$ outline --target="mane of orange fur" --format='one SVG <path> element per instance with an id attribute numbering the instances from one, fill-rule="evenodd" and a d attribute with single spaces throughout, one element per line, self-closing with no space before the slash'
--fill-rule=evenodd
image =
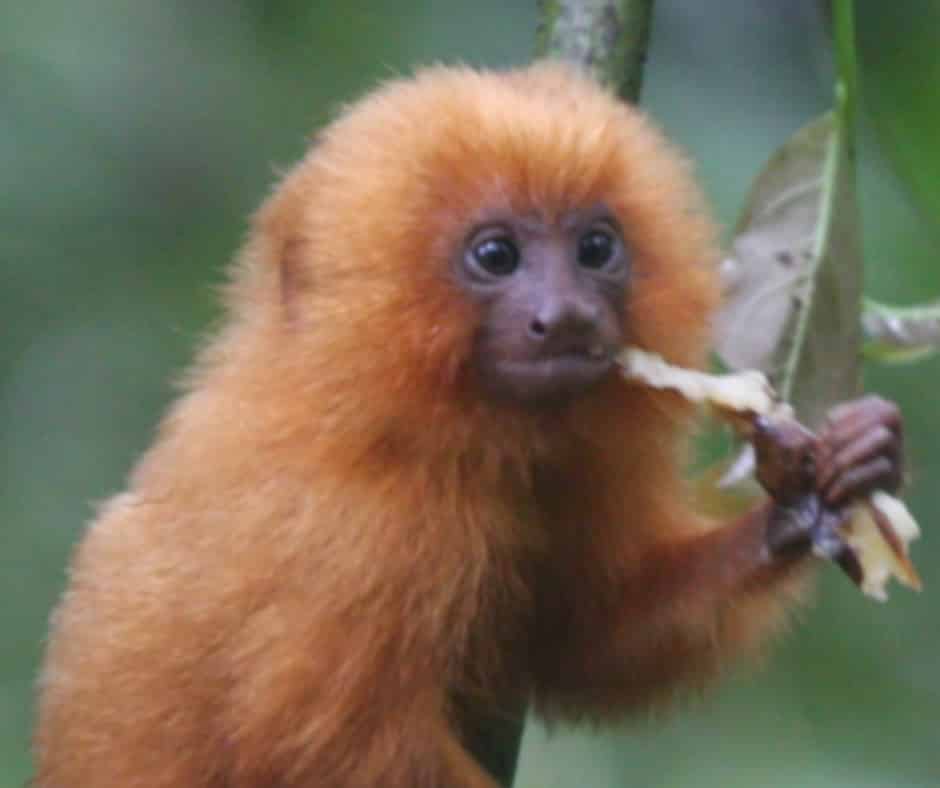
<path id="1" fill-rule="evenodd" d="M 487 212 L 502 209 L 551 217 L 572 206 L 605 202 L 621 221 L 631 253 L 632 276 L 626 313 L 628 340 L 686 366 L 701 363 L 717 295 L 712 230 L 685 162 L 647 119 L 568 66 L 546 63 L 508 74 L 449 68 L 430 68 L 411 80 L 391 82 L 345 112 L 320 134 L 306 158 L 284 179 L 256 217 L 254 233 L 235 270 L 230 290 L 230 326 L 210 347 L 193 376 L 198 391 L 218 375 L 250 387 L 253 400 L 269 398 L 285 425 L 314 424 L 318 412 L 330 412 L 336 425 L 357 425 L 369 440 L 393 423 L 424 424 L 429 435 L 454 437 L 455 430 L 483 445 L 498 444 L 508 428 L 515 446 L 521 417 L 483 406 L 464 375 L 476 326 L 475 307 L 451 283 L 452 252 Z M 294 259 L 292 271 L 300 292 L 287 321 L 279 296 L 285 255 Z M 607 419 L 632 421 L 618 401 Z M 362 401 L 348 393 L 358 390 L 382 394 Z M 530 440 L 543 441 L 541 424 Z M 290 402 L 305 416 L 284 407 Z"/>
<path id="2" fill-rule="evenodd" d="M 628 340 L 686 366 L 701 363 L 717 292 L 711 229 L 685 163 L 646 119 L 568 67 L 549 63 L 506 74 L 437 67 L 387 85 L 339 115 L 263 205 L 227 291 L 229 317 L 188 378 L 187 388 L 132 477 L 129 492 L 109 503 L 79 549 L 73 569 L 73 590 L 57 616 L 45 683 L 58 689 L 43 703 L 39 743 L 57 741 L 57 753 L 38 784 L 52 788 L 55 774 L 95 775 L 109 735 L 123 742 L 109 768 L 131 786 L 142 762 L 167 777 L 159 786 L 204 784 L 177 764 L 179 746 L 208 748 L 191 759 L 202 768 L 262 779 L 287 752 L 298 775 L 319 757 L 323 770 L 359 774 L 360 784 L 398 785 L 393 775 L 369 775 L 349 733 L 373 714 L 405 715 L 410 704 L 440 703 L 423 695 L 404 699 L 394 691 L 422 673 L 442 673 L 471 692 L 496 692 L 494 676 L 513 675 L 502 648 L 525 628 L 533 591 L 524 567 L 540 562 L 553 518 L 533 501 L 543 466 L 568 481 L 584 522 L 617 520 L 618 527 L 581 532 L 604 550 L 630 551 L 645 530 L 669 525 L 643 516 L 679 490 L 688 412 L 613 376 L 595 392 L 568 408 L 534 413 L 485 401 L 466 372 L 478 314 L 451 281 L 451 254 L 486 210 L 503 208 L 550 217 L 572 206 L 606 202 L 624 229 L 633 267 L 626 311 Z M 420 627 L 440 630 L 436 648 L 416 655 L 408 650 Z M 359 686 L 352 678 L 379 665 L 393 666 L 380 685 Z M 164 745 L 152 735 L 171 719 L 176 727 Z M 282 298 L 286 275 L 291 283 L 289 309 Z M 114 675 L 121 676 L 122 692 L 108 690 Z M 214 749 L 207 736 L 229 744 Z"/>

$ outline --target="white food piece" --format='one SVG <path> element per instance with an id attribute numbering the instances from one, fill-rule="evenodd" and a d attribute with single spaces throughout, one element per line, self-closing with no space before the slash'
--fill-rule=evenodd
<path id="1" fill-rule="evenodd" d="M 896 534 L 905 545 L 920 537 L 920 528 L 903 502 L 895 497 L 882 491 L 875 491 L 870 498 L 871 503 L 885 515 L 891 523 Z"/>
<path id="2" fill-rule="evenodd" d="M 705 404 L 743 414 L 767 415 L 773 412 L 777 403 L 774 391 L 763 373 L 754 370 L 724 375 L 712 375 L 671 365 L 658 355 L 635 348 L 627 348 L 620 353 L 617 359 L 627 379 L 656 388 L 673 390 L 692 402 Z"/>
<path id="3" fill-rule="evenodd" d="M 921 590 L 921 581 L 908 557 L 908 544 L 920 535 L 919 527 L 902 501 L 884 492 L 876 491 L 868 500 L 856 504 L 850 517 L 838 529 L 845 542 L 853 551 L 862 569 L 862 579 L 860 586 L 863 593 L 879 601 L 887 601 L 886 585 L 892 577 L 904 585 L 915 590 Z M 889 523 L 894 534 L 897 538 L 896 547 L 885 537 L 874 518 L 872 508 L 878 509 Z"/>

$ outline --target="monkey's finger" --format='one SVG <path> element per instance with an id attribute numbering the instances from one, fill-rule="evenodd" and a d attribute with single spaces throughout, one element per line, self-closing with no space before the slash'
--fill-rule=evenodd
<path id="1" fill-rule="evenodd" d="M 895 404 L 880 397 L 872 395 L 838 405 L 831 409 L 819 434 L 819 438 L 822 443 L 831 447 L 838 447 L 852 441 L 856 436 L 880 425 L 886 427 L 898 436 L 902 434 L 903 422 L 899 408 Z"/>
<path id="2" fill-rule="evenodd" d="M 877 489 L 891 489 L 896 487 L 899 481 L 899 474 L 896 463 L 887 457 L 880 456 L 875 459 L 850 468 L 838 476 L 832 485 L 824 491 L 823 496 L 828 505 L 838 505 L 863 496 Z"/>
<path id="3" fill-rule="evenodd" d="M 861 464 L 880 456 L 885 456 L 897 464 L 900 453 L 897 435 L 882 423 L 854 437 L 852 441 L 843 445 L 833 452 L 831 448 L 817 464 L 817 483 L 820 489 L 824 491 L 830 487 L 838 477 L 854 466 Z"/>
<path id="4" fill-rule="evenodd" d="M 825 423 L 819 434 L 819 443 L 817 449 L 817 462 L 820 468 L 833 467 L 838 454 L 870 433 L 886 427 L 895 438 L 895 446 L 885 452 L 900 460 L 903 446 L 903 424 L 899 409 L 893 403 L 876 396 L 868 396 L 834 407 L 829 413 Z"/>

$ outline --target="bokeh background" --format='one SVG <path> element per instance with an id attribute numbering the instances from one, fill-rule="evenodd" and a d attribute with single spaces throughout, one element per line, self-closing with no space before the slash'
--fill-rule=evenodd
<path id="1" fill-rule="evenodd" d="M 377 81 L 435 60 L 500 66 L 530 59 L 536 19 L 535 0 L 281 0 L 159 0 L 3 0 L 0 4 L 0 788 L 20 787 L 28 778 L 33 684 L 48 615 L 64 584 L 67 557 L 97 501 L 120 489 L 129 466 L 146 444 L 194 347 L 217 315 L 213 291 L 276 172 L 301 156 L 308 134 Z M 865 600 L 836 571 L 824 571 L 817 599 L 762 671 L 735 675 L 720 693 L 665 721 L 640 721 L 619 732 L 528 729 L 518 786 L 562 786 L 940 786 L 940 625 L 931 597 L 940 585 L 940 445 L 939 360 L 917 365 L 869 370 L 868 386 L 900 402 L 908 419 L 912 477 L 909 502 L 927 532 L 916 553 L 928 587 L 921 597 L 898 590 L 887 607 Z M 721 222 L 732 225 L 750 181 L 768 154 L 800 125 L 830 105 L 832 73 L 826 29 L 815 0 L 658 0 L 643 103 L 694 159 Z M 940 274 L 934 251 L 940 228 L 940 2 L 863 0 L 857 4 L 863 97 L 860 176 L 869 295 L 899 303 L 940 297 Z"/>

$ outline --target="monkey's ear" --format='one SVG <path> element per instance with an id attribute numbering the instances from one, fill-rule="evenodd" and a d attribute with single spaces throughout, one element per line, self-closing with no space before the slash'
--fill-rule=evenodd
<path id="1" fill-rule="evenodd" d="M 303 210 L 312 198 L 314 186 L 307 174 L 306 168 L 297 167 L 283 179 L 281 183 L 260 209 L 254 218 L 255 236 L 259 244 L 258 255 L 265 263 L 265 268 L 273 271 L 279 292 L 278 299 L 284 313 L 289 320 L 297 319 L 300 315 L 299 303 L 304 293 L 312 287 L 308 256 L 310 243 L 297 230 L 303 226 Z"/>
<path id="2" fill-rule="evenodd" d="M 296 319 L 298 315 L 298 305 L 304 293 L 308 291 L 313 285 L 312 279 L 309 269 L 304 260 L 309 245 L 303 240 L 296 238 L 289 238 L 280 244 L 280 248 L 277 253 L 275 262 L 278 272 L 280 301 L 286 317 L 290 320 Z"/>

